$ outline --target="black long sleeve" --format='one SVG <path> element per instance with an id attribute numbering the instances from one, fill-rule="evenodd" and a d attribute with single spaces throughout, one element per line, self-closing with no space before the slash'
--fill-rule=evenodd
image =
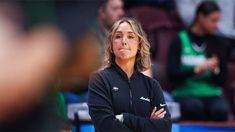
<path id="1" fill-rule="evenodd" d="M 208 41 L 208 43 L 211 45 L 208 45 L 208 56 L 215 55 L 218 57 L 219 61 L 219 67 L 220 71 L 219 74 L 215 75 L 212 76 L 211 81 L 216 84 L 220 86 L 223 86 L 225 83 L 227 79 L 227 45 L 225 45 L 224 40 L 221 40 L 218 36 L 215 36 L 211 37 Z"/>
<path id="2" fill-rule="evenodd" d="M 118 120 L 116 119 L 114 114 L 113 109 L 110 92 L 108 91 L 110 91 L 105 85 L 105 81 L 99 73 L 92 75 L 90 80 L 89 87 L 89 95 L 88 97 L 89 113 L 95 126 L 97 131 L 123 131 L 121 132 L 131 131 L 131 130 Z"/>
<path id="3" fill-rule="evenodd" d="M 165 132 L 169 132 L 171 131 L 171 127 L 172 125 L 169 112 L 167 107 L 165 104 L 165 101 L 163 96 L 161 87 L 157 81 L 154 81 L 153 85 L 152 83 L 151 97 L 152 107 L 156 106 L 158 110 L 162 108 L 167 111 L 165 112 L 167 112 L 163 119 L 151 119 L 150 117 L 146 117 L 146 118 L 134 115 L 129 113 L 125 113 L 123 114 L 124 118 L 124 124 L 128 127 L 135 131 L 154 131 L 154 132 L 158 131 Z M 161 107 L 161 105 L 165 105 L 163 107 Z"/>
<path id="4" fill-rule="evenodd" d="M 212 76 L 211 81 L 220 86 L 222 86 L 226 83 L 227 77 L 227 65 L 225 60 L 221 59 L 220 60 L 219 65 L 220 69 L 219 67 L 220 71 L 219 74 L 215 75 Z"/>
<path id="5" fill-rule="evenodd" d="M 167 131 L 171 131 L 172 122 L 171 121 L 170 114 L 164 99 L 161 87 L 157 81 L 137 71 L 136 70 L 129 79 L 123 70 L 115 64 L 112 64 L 111 66 L 93 75 L 90 81 L 89 86 L 88 101 L 89 113 L 97 131 L 159 131 L 163 132 Z M 163 107 L 166 112 L 164 119 L 150 119 L 151 113 L 155 105 L 159 111 Z M 124 121 L 122 122 L 116 119 L 116 115 L 121 115 L 122 113 Z"/>

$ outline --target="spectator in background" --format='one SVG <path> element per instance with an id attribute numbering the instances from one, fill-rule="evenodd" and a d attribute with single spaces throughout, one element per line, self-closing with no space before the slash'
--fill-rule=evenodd
<path id="1" fill-rule="evenodd" d="M 91 30 L 99 39 L 99 44 L 101 47 L 101 52 L 103 56 L 104 54 L 104 49 L 105 41 L 105 37 L 111 27 L 114 23 L 116 21 L 120 19 L 124 16 L 124 11 L 123 6 L 124 8 L 123 1 L 121 0 L 104 0 L 99 9 L 98 10 L 98 15 L 96 23 L 95 22 L 91 29 Z"/>
<path id="2" fill-rule="evenodd" d="M 218 6 L 214 2 L 206 1 L 201 3 L 197 9 L 196 14 L 195 20 L 192 25 L 188 30 L 181 31 L 176 39 L 172 43 L 169 50 L 168 59 L 167 69 L 168 75 L 170 81 L 175 84 L 176 88 L 173 92 L 175 99 L 179 102 L 181 106 L 182 114 L 184 120 L 204 120 L 221 121 L 225 121 L 228 119 L 229 107 L 228 102 L 222 97 L 222 93 L 221 86 L 226 82 L 227 69 L 225 60 L 223 58 L 223 54 L 219 51 L 223 50 L 221 44 L 215 43 L 210 43 L 214 38 L 213 34 L 214 34 L 217 28 L 217 25 L 221 15 L 221 12 Z"/>
<path id="3" fill-rule="evenodd" d="M 218 24 L 218 34 L 229 37 L 233 37 L 234 39 L 235 33 L 235 29 L 234 25 L 235 23 L 234 19 L 235 15 L 235 1 L 233 0 L 209 0 L 217 3 L 221 10 L 221 18 Z M 186 26 L 190 26 L 192 24 L 195 17 L 195 14 L 194 16 L 197 7 L 200 3 L 204 1 L 209 1 L 207 0 L 175 0 L 177 10 L 179 14 L 179 15 Z"/>
<path id="4" fill-rule="evenodd" d="M 57 90 L 47 86 L 54 83 L 51 81 L 54 79 L 63 61 L 65 55 L 66 43 L 64 36 L 58 29 L 57 27 L 49 25 L 45 26 L 37 26 L 27 32 L 23 31 L 23 14 L 18 3 L 4 2 L 0 4 L 0 29 L 1 27 L 0 36 L 0 89 L 0 131 L 60 131 L 63 123 L 63 118 L 59 113 L 61 112 L 58 107 L 56 94 Z"/>
<path id="5" fill-rule="evenodd" d="M 70 61 L 62 72 L 62 79 L 63 88 L 71 91 L 65 93 L 65 97 L 68 103 L 75 102 L 82 102 L 86 101 L 87 85 L 90 73 L 99 68 L 103 59 L 104 53 L 104 47 L 105 35 L 115 21 L 116 21 L 123 17 L 124 13 L 123 4 L 123 0 L 102 0 L 99 7 L 97 11 L 97 20 L 91 27 L 88 32 L 79 37 L 75 42 L 75 46 L 73 54 L 71 56 Z M 80 98 L 76 95 L 80 95 Z"/>

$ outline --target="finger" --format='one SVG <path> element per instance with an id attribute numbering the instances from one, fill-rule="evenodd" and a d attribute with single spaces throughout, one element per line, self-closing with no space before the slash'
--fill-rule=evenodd
<path id="1" fill-rule="evenodd" d="M 165 110 L 162 108 L 153 114 L 156 116 L 157 116 Z"/>
<path id="2" fill-rule="evenodd" d="M 219 60 L 216 60 L 214 64 L 214 65 L 218 66 L 219 64 Z"/>
<path id="3" fill-rule="evenodd" d="M 155 115 L 151 118 L 154 119 L 158 119 L 158 116 L 155 116 Z"/>
<path id="4" fill-rule="evenodd" d="M 207 65 L 208 62 L 205 62 L 207 63 L 204 63 L 200 65 L 199 66 L 200 70 L 202 71 L 207 68 L 208 63 Z"/>
<path id="5" fill-rule="evenodd" d="M 152 114 L 151 112 L 151 116 L 152 118 L 156 110 L 156 105 L 153 109 Z"/>
<path id="6" fill-rule="evenodd" d="M 162 113 L 158 115 L 158 118 L 164 118 L 164 117 L 166 113 L 166 111 L 162 112 Z"/>
<path id="7" fill-rule="evenodd" d="M 157 109 L 157 107 L 155 106 L 151 114 L 151 117 L 153 117 L 155 112 Z"/>
<path id="8" fill-rule="evenodd" d="M 161 114 L 155 115 L 153 117 L 153 119 L 156 119 L 163 118 L 166 112 L 164 111 L 160 113 Z M 164 112 L 165 112 L 165 113 L 164 114 Z"/>
<path id="9" fill-rule="evenodd" d="M 213 70 L 214 74 L 219 74 L 220 70 L 218 67 L 215 67 Z"/>
<path id="10" fill-rule="evenodd" d="M 219 62 L 218 59 L 214 58 L 211 62 L 213 64 L 217 64 Z"/>
<path id="11" fill-rule="evenodd" d="M 157 118 L 157 119 L 161 119 L 164 118 L 165 115 L 162 115 Z"/>
<path id="12" fill-rule="evenodd" d="M 154 118 L 155 119 L 159 119 L 164 118 L 164 117 L 166 113 L 165 111 L 163 112 Z"/>
<path id="13" fill-rule="evenodd" d="M 219 63 L 217 62 L 213 62 L 215 63 L 211 64 L 211 68 L 212 70 L 216 68 L 217 68 Z"/>

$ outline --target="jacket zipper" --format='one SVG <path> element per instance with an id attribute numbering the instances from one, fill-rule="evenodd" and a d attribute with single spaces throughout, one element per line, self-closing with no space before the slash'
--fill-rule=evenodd
<path id="1" fill-rule="evenodd" d="M 133 106 L 132 101 L 132 91 L 130 85 L 130 80 L 128 80 L 129 88 L 130 93 L 129 91 L 130 98 L 130 102 L 131 110 L 133 108 L 132 104 Z"/>

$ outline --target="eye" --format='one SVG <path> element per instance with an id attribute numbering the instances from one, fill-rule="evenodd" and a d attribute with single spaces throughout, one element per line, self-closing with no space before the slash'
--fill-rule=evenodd
<path id="1" fill-rule="evenodd" d="M 133 39 L 135 37 L 130 35 L 129 34 L 128 39 Z"/>
<path id="2" fill-rule="evenodd" d="M 115 39 L 119 39 L 123 36 L 119 35 L 115 35 L 114 37 Z"/>

